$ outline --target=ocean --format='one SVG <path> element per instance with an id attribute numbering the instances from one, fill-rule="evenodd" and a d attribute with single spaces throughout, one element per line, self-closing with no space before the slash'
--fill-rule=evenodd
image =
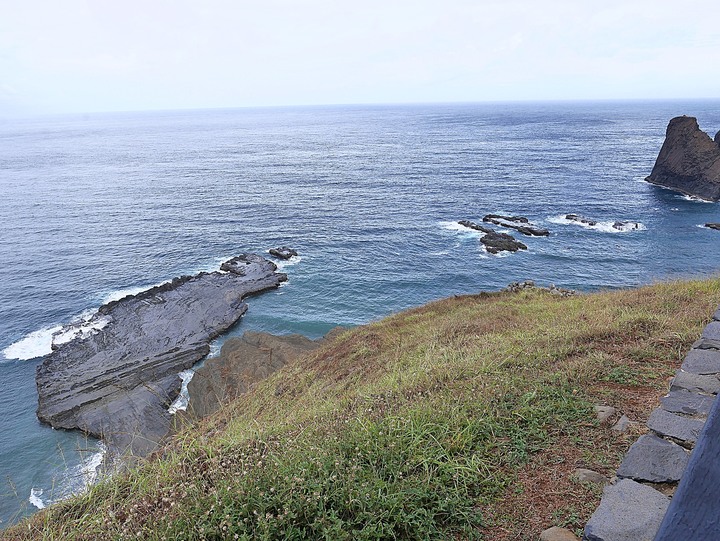
<path id="1" fill-rule="evenodd" d="M 336 325 L 355 326 L 438 298 L 501 288 L 513 281 L 528 279 L 583 291 L 628 287 L 663 280 L 716 274 L 720 268 L 720 233 L 700 226 L 709 221 L 720 222 L 720 207 L 650 185 L 642 180 L 650 173 L 671 117 L 693 115 L 712 136 L 720 127 L 720 101 L 512 103 L 310 107 L 98 114 L 0 120 L 0 381 L 0 527 L 91 483 L 104 453 L 101 444 L 80 434 L 54 430 L 36 421 L 35 367 L 49 350 L 52 333 L 62 325 L 79 320 L 106 301 L 187 274 L 216 269 L 222 261 L 245 251 L 261 253 L 283 244 L 296 248 L 300 256 L 280 265 L 290 280 L 280 288 L 248 299 L 249 311 L 228 336 L 251 330 L 304 334 L 315 339 Z M 479 222 L 486 213 L 522 215 L 551 231 L 550 237 L 515 236 L 529 246 L 527 251 L 496 256 L 484 252 L 479 234 L 456 224 L 462 218 Z M 595 226 L 581 226 L 563 218 L 570 212 L 598 221 Z M 619 231 L 611 226 L 617 220 L 637 221 L 638 227 Z"/>

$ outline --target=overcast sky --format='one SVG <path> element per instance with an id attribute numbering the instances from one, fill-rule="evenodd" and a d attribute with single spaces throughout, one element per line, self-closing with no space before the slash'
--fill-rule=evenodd
<path id="1" fill-rule="evenodd" d="M 720 98 L 720 4 L 715 0 L 575 0 L 571 1 L 513 0 L 490 1 L 478 0 L 294 0 L 0 0 L 0 112 L 74 112 L 312 104 L 436 102 L 503 100 L 705 98 Z"/>

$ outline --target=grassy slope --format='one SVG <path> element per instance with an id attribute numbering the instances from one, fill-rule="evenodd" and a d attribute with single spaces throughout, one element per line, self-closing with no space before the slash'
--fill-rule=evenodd
<path id="1" fill-rule="evenodd" d="M 610 475 L 637 433 L 618 435 L 595 420 L 593 403 L 616 405 L 633 420 L 644 421 L 667 386 L 667 381 L 720 300 L 720 279 L 653 285 L 641 289 L 564 298 L 536 291 L 465 296 L 439 301 L 354 330 L 278 373 L 210 419 L 183 433 L 160 455 L 138 469 L 96 486 L 86 494 L 56 505 L 5 533 L 8 539 L 490 539 L 536 539 L 539 531 L 554 524 L 580 529 L 599 501 L 600 488 L 575 482 L 570 474 L 575 467 L 589 467 Z"/>

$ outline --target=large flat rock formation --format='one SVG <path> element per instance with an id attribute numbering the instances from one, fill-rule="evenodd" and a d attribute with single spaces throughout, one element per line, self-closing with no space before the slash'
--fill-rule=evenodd
<path id="1" fill-rule="evenodd" d="M 670 120 L 666 133 L 666 137 L 650 176 L 645 179 L 651 183 L 676 190 L 689 195 L 712 201 L 720 201 L 720 131 L 713 141 L 707 133 L 701 131 L 695 117 L 681 116 Z"/>
<path id="2" fill-rule="evenodd" d="M 209 342 L 237 322 L 248 308 L 242 299 L 250 294 L 277 287 L 288 278 L 277 271 L 274 264 L 257 255 L 245 254 L 224 263 L 220 269 L 228 272 L 214 272 L 176 278 L 165 284 L 102 306 L 93 317 L 97 330 L 91 334 L 60 345 L 38 366 L 36 377 L 39 399 L 37 414 L 40 420 L 56 428 L 79 429 L 103 440 L 113 455 L 147 456 L 170 430 L 171 422 L 168 406 L 180 392 L 181 381 L 177 373 L 191 367 L 209 353 Z"/>

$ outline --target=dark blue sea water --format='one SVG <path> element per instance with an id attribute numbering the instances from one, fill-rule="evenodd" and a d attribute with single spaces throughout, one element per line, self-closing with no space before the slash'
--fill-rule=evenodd
<path id="1" fill-rule="evenodd" d="M 216 268 L 221 261 L 243 251 L 261 252 L 286 243 L 302 254 L 283 268 L 291 278 L 281 289 L 249 299 L 250 310 L 233 333 L 254 329 L 319 336 L 334 326 L 360 324 L 439 297 L 501 288 L 512 280 L 529 279 L 584 290 L 622 287 L 687 276 L 707 276 L 720 270 L 720 232 L 697 227 L 708 221 L 720 221 L 720 206 L 690 199 L 642 182 L 652 169 L 669 118 L 682 114 L 697 116 L 702 128 L 713 134 L 720 128 L 720 101 L 697 102 L 488 104 L 288 108 L 111 114 L 0 121 L 0 382 L 0 517 L 5 523 L 36 509 L 29 500 L 46 503 L 80 486 L 102 454 L 96 442 L 37 423 L 34 372 L 54 330 L 114 296 L 165 281 L 178 275 Z M 553 232 L 549 238 L 522 238 L 529 251 L 500 257 L 485 253 L 476 234 L 454 224 L 461 219 L 477 220 L 490 213 L 522 214 Z M 565 222 L 562 215 L 575 212 L 602 222 L 594 229 Z M 617 232 L 609 226 L 616 219 L 642 223 L 639 230 Z"/>

